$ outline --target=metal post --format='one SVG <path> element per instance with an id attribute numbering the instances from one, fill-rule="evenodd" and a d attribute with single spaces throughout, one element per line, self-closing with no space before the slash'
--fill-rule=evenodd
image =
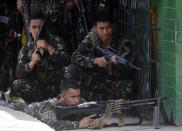
<path id="1" fill-rule="evenodd" d="M 153 115 L 153 124 L 155 129 L 160 129 L 160 105 L 161 101 L 160 97 L 157 101 L 156 105 L 154 106 Z"/>

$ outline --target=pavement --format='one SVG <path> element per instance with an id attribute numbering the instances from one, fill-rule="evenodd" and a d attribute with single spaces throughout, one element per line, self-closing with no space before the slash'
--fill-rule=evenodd
<path id="1" fill-rule="evenodd" d="M 1 107 L 0 105 L 0 131 L 54 131 L 54 130 L 50 128 L 50 127 L 36 119 L 22 112 L 13 110 L 5 107 Z"/>
<path id="2" fill-rule="evenodd" d="M 179 126 L 179 127 L 174 126 L 162 125 L 160 129 L 155 129 L 150 125 L 146 124 L 146 126 L 144 123 L 143 125 L 137 126 L 130 126 L 116 127 L 106 128 L 94 130 L 95 131 L 182 131 L 182 127 Z M 79 130 L 82 131 L 90 131 L 90 129 L 82 129 L 84 130 Z"/>
<path id="3" fill-rule="evenodd" d="M 1 107 L 0 105 L 0 131 L 54 131 L 54 130 L 50 128 L 50 127 L 36 119 L 22 112 L 13 110 L 5 107 Z M 160 129 L 154 129 L 153 124 L 151 121 L 144 121 L 141 125 L 133 126 L 112 127 L 109 127 L 101 129 L 95 129 L 93 130 L 95 131 L 182 131 L 182 126 L 178 126 L 162 124 L 160 125 Z M 94 129 L 80 129 L 82 131 L 89 131 Z"/>
<path id="4" fill-rule="evenodd" d="M 143 121 L 141 125 L 130 126 L 114 127 L 109 127 L 100 129 L 96 129 L 96 131 L 182 131 L 182 126 L 178 126 L 163 124 L 165 123 L 160 123 L 160 125 L 159 129 L 155 129 L 154 125 L 153 127 L 153 122 L 151 121 Z M 83 131 L 90 131 L 90 129 L 82 129 L 84 130 L 80 130 Z M 132 122 L 131 118 L 129 121 L 130 122 Z M 95 131 L 95 129 L 93 130 Z"/>

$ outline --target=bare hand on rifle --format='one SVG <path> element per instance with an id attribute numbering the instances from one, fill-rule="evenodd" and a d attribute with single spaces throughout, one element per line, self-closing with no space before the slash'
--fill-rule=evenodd
<path id="1" fill-rule="evenodd" d="M 52 55 L 55 50 L 54 47 L 49 44 L 44 40 L 38 40 L 37 43 L 37 48 L 43 48 L 47 50 L 50 55 Z"/>
<path id="2" fill-rule="evenodd" d="M 95 115 L 90 115 L 92 116 L 84 117 L 84 118 L 80 120 L 79 124 L 79 128 L 88 128 L 90 125 L 95 119 L 95 117 L 94 119 Z"/>
<path id="3" fill-rule="evenodd" d="M 94 64 L 95 64 L 102 68 L 106 69 L 108 63 L 106 59 L 104 58 L 106 57 L 98 57 L 94 59 Z"/>

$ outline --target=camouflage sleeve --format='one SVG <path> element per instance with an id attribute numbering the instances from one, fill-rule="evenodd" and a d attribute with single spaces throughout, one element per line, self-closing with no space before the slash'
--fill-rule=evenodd
<path id="1" fill-rule="evenodd" d="M 56 131 L 69 130 L 78 129 L 79 127 L 79 121 L 74 121 L 62 120 L 58 120 L 52 117 L 45 117 L 47 118 L 43 117 L 41 117 L 43 118 L 39 120 L 46 124 L 50 126 L 50 127 L 55 129 Z M 50 116 L 53 115 L 53 113 L 52 115 L 50 111 L 49 114 L 50 112 Z"/>
<path id="2" fill-rule="evenodd" d="M 51 103 L 46 101 L 40 103 L 38 102 L 34 103 L 29 105 L 25 110 L 26 113 L 38 119 L 44 123 L 48 125 L 52 128 L 53 128 L 57 131 L 65 130 L 65 129 L 69 130 L 74 129 L 78 129 L 79 127 L 79 121 L 75 121 L 61 120 L 57 120 L 56 114 L 55 113 L 52 107 L 51 108 Z"/>
<path id="3" fill-rule="evenodd" d="M 99 43 L 99 39 L 97 34 L 93 32 L 89 32 L 88 34 L 82 42 L 78 47 L 74 53 L 73 53 L 72 57 L 72 61 L 80 66 L 84 68 L 93 68 L 94 66 L 94 57 L 92 53 L 93 50 L 91 44 L 97 44 L 98 41 Z"/>
<path id="4" fill-rule="evenodd" d="M 118 47 L 117 54 L 127 59 L 130 59 L 132 51 L 131 48 L 131 42 L 129 40 L 125 39 L 124 40 L 120 40 L 119 43 Z"/>
<path id="5" fill-rule="evenodd" d="M 56 64 L 61 66 L 62 67 L 63 67 L 69 64 L 70 62 L 70 57 L 67 53 L 66 50 L 62 44 L 58 44 L 55 51 L 52 55 L 53 62 Z"/>
<path id="6" fill-rule="evenodd" d="M 30 75 L 30 70 L 28 66 L 29 61 L 30 63 L 31 58 L 28 57 L 28 51 L 26 47 L 22 47 L 19 54 L 18 61 L 16 69 L 16 76 L 19 78 L 23 78 L 27 76 L 29 73 Z"/>
<path id="7" fill-rule="evenodd" d="M 86 43 L 81 43 L 76 50 L 76 52 L 75 50 L 72 56 L 72 62 L 75 63 L 84 68 L 93 68 L 94 64 L 94 58 L 88 54 L 90 53 L 86 46 Z"/>

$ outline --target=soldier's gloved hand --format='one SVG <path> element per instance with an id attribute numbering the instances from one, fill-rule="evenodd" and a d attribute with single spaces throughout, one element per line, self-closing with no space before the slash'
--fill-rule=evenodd
<path id="1" fill-rule="evenodd" d="M 95 119 L 94 120 L 95 115 L 90 115 L 92 116 L 84 117 L 84 118 L 80 120 L 79 124 L 79 128 L 88 128 L 90 125 Z"/>
<path id="2" fill-rule="evenodd" d="M 102 68 L 106 69 L 108 63 L 106 59 L 104 58 L 106 57 L 98 57 L 94 59 L 94 64 L 97 65 Z"/>
<path id="3" fill-rule="evenodd" d="M 31 60 L 29 64 L 30 71 L 31 70 L 32 70 L 36 64 L 38 64 L 40 60 L 40 57 L 37 53 L 37 48 L 33 53 L 31 59 Z"/>

